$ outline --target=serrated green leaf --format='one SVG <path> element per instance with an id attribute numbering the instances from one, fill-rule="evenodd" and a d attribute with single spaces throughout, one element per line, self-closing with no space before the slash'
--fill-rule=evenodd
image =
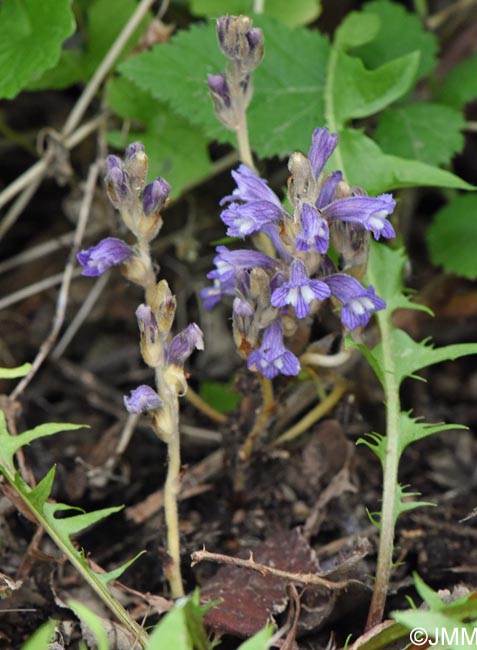
<path id="1" fill-rule="evenodd" d="M 22 646 L 21 650 L 50 650 L 52 638 L 54 633 L 55 622 L 50 620 L 39 627 L 33 634 Z"/>
<path id="2" fill-rule="evenodd" d="M 410 444 L 434 434 L 445 431 L 454 430 L 465 430 L 468 428 L 463 425 L 449 424 L 439 423 L 433 424 L 421 421 L 411 417 L 409 413 L 401 412 L 400 417 L 399 449 L 401 453 Z"/>
<path id="3" fill-rule="evenodd" d="M 477 53 L 452 68 L 443 80 L 438 84 L 435 94 L 435 98 L 440 102 L 448 105 L 460 110 L 469 102 L 477 98 Z"/>
<path id="4" fill-rule="evenodd" d="M 444 361 L 453 360 L 465 356 L 477 354 L 477 343 L 466 343 L 450 345 L 436 348 L 426 342 L 416 342 L 404 331 L 397 329 L 392 329 L 392 336 L 391 347 L 395 354 L 393 368 L 393 372 L 397 382 L 400 384 L 405 377 L 414 377 L 416 372 L 424 368 Z M 382 345 L 380 342 L 372 351 L 373 356 L 380 367 L 383 367 L 383 352 Z"/>
<path id="5" fill-rule="evenodd" d="M 419 53 L 412 53 L 391 61 L 373 70 L 367 70 L 360 59 L 338 52 L 333 75 L 328 77 L 327 88 L 331 88 L 333 94 L 332 99 L 335 128 L 341 129 L 348 120 L 355 118 L 360 118 L 375 114 L 406 93 L 411 87 L 415 78 L 419 59 Z"/>
<path id="6" fill-rule="evenodd" d="M 33 441 L 42 437 L 49 436 L 64 431 L 76 430 L 85 426 L 68 423 L 49 423 L 37 426 L 33 429 L 15 436 L 10 435 L 7 429 L 6 421 L 4 413 L 0 410 L 0 460 L 9 470 L 12 474 L 15 472 L 14 465 L 14 454 L 23 446 L 29 444 Z"/>
<path id="7" fill-rule="evenodd" d="M 436 213 L 433 223 L 429 228 L 427 237 L 431 259 L 435 265 L 442 265 L 447 273 L 454 273 L 472 279 L 477 278 L 477 257 L 475 253 L 475 242 L 477 238 L 477 196 L 473 194 L 456 196 L 444 207 Z"/>
<path id="8" fill-rule="evenodd" d="M 121 565 L 115 569 L 103 574 L 97 574 L 99 581 L 106 585 L 110 583 L 111 581 L 116 580 L 141 556 L 147 551 L 141 551 L 135 556 Z"/>
<path id="9" fill-rule="evenodd" d="M 249 129 L 252 146 L 259 156 L 284 155 L 298 148 L 308 149 L 312 130 L 324 121 L 323 94 L 329 45 L 326 38 L 317 32 L 304 29 L 292 30 L 260 15 L 253 23 L 265 29 L 266 53 L 263 61 L 254 74 L 255 93 L 248 112 Z M 156 98 L 169 104 L 181 115 L 199 127 L 210 138 L 223 142 L 234 142 L 234 136 L 218 123 L 214 115 L 206 81 L 208 73 L 217 73 L 225 68 L 225 60 L 217 46 L 214 24 L 191 26 L 189 30 L 178 32 L 169 44 L 159 45 L 150 51 L 130 58 L 120 66 L 120 71 L 140 88 L 150 93 Z"/>
<path id="10" fill-rule="evenodd" d="M 407 486 L 403 486 L 398 484 L 395 489 L 395 494 L 394 517 L 396 521 L 401 514 L 423 507 L 435 507 L 436 504 L 430 502 L 420 501 L 413 498 L 421 495 L 419 492 L 414 492 L 406 491 Z M 411 498 L 413 500 L 405 500 Z"/>
<path id="11" fill-rule="evenodd" d="M 63 49 L 58 64 L 29 86 L 31 90 L 49 89 L 53 88 L 60 89 L 81 81 L 86 82 L 94 73 L 115 40 L 126 24 L 137 7 L 137 2 L 133 0 L 114 0 L 114 11 L 111 11 L 111 0 L 92 0 L 86 3 L 82 12 L 80 6 L 76 8 L 80 13 L 80 19 L 85 37 L 80 41 L 81 49 Z M 116 61 L 116 65 L 125 57 L 127 53 L 137 42 L 140 35 L 144 30 L 150 18 L 150 14 L 142 20 L 125 45 L 121 54 Z"/>
<path id="12" fill-rule="evenodd" d="M 266 0 L 264 8 L 264 13 L 274 18 L 285 25 L 292 27 L 308 24 L 314 20 L 319 16 L 321 9 L 321 4 L 319 0 L 303 0 L 293 3 L 288 0 Z M 195 15 L 216 18 L 224 14 L 224 9 L 226 9 L 226 13 L 230 15 L 253 15 L 254 5 L 253 0 L 228 0 L 225 8 L 222 0 L 190 0 L 190 11 Z"/>
<path id="13" fill-rule="evenodd" d="M 272 625 L 268 625 L 239 646 L 238 650 L 267 650 L 270 646 L 269 641 L 274 631 Z"/>
<path id="14" fill-rule="evenodd" d="M 2 72 L 0 80 L 0 97 L 10 99 L 16 96 L 26 85 L 29 81 L 55 65 L 59 58 L 62 44 L 73 32 L 75 23 L 71 7 L 71 0 L 5 0 L 0 6 L 0 68 Z"/>
<path id="15" fill-rule="evenodd" d="M 54 465 L 43 478 L 28 494 L 28 500 L 37 511 L 42 512 L 44 506 L 51 493 L 56 471 L 56 467 Z M 23 488 L 25 489 L 26 485 L 24 483 Z"/>
<path id="16" fill-rule="evenodd" d="M 117 78 L 108 84 L 107 95 L 110 108 L 125 120 L 133 120 L 134 128 L 126 134 L 117 131 L 110 132 L 108 138 L 110 143 L 123 151 L 132 141 L 139 140 L 144 144 L 149 160 L 149 181 L 158 176 L 164 176 L 172 187 L 171 196 L 176 198 L 189 185 L 206 178 L 210 173 L 212 168 L 205 136 L 193 125 L 150 94 L 139 89 L 125 78 Z"/>
<path id="17" fill-rule="evenodd" d="M 80 602 L 70 599 L 67 602 L 68 607 L 77 615 L 79 619 L 89 627 L 95 638 L 97 650 L 109 650 L 108 635 L 100 618 L 87 607 Z"/>
<path id="18" fill-rule="evenodd" d="M 330 160 L 329 168 L 342 169 L 346 178 L 350 184 L 362 187 L 370 194 L 379 194 L 392 189 L 417 186 L 436 186 L 472 190 L 476 188 L 448 171 L 418 161 L 401 158 L 384 153 L 378 145 L 360 131 L 347 128 L 341 131 L 339 144 Z"/>
<path id="19" fill-rule="evenodd" d="M 55 526 L 58 531 L 60 531 L 63 538 L 67 537 L 69 538 L 74 535 L 97 523 L 103 519 L 122 510 L 123 506 L 105 508 L 90 512 L 72 515 L 60 518 L 55 517 L 56 513 L 69 511 L 78 509 L 66 504 L 58 503 L 45 503 L 43 510 L 44 516 L 49 523 Z"/>
<path id="20" fill-rule="evenodd" d="M 414 103 L 388 109 L 381 114 L 378 125 L 374 133 L 374 138 L 384 152 L 406 158 L 410 158 L 434 165 L 441 165 L 448 164 L 454 154 L 461 151 L 464 145 L 464 138 L 461 132 L 465 126 L 465 121 L 461 112 L 450 107 L 437 104 L 425 103 Z"/>
<path id="21" fill-rule="evenodd" d="M 373 432 L 365 434 L 365 437 L 360 438 L 356 441 L 356 445 L 365 445 L 377 456 L 381 463 L 383 470 L 386 456 L 386 439 L 383 435 Z"/>
<path id="22" fill-rule="evenodd" d="M 12 379 L 16 378 L 23 377 L 27 375 L 31 368 L 31 363 L 24 363 L 24 365 L 13 368 L 0 368 L 0 379 Z"/>
<path id="23" fill-rule="evenodd" d="M 437 62 L 438 42 L 437 37 L 432 33 L 425 30 L 417 16 L 408 12 L 403 6 L 388 0 L 378 0 L 366 3 L 363 9 L 364 13 L 378 16 L 381 22 L 381 27 L 375 39 L 359 48 L 355 52 L 363 61 L 367 67 L 374 68 L 396 58 L 418 50 L 421 54 L 417 75 L 418 79 L 428 75 L 434 68 Z"/>

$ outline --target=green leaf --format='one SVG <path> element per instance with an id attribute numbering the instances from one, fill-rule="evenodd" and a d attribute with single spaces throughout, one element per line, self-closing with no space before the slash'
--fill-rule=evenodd
<path id="1" fill-rule="evenodd" d="M 280 22 L 290 27 L 308 24 L 317 18 L 320 14 L 321 8 L 319 0 L 303 0 L 293 3 L 288 0 L 268 0 L 265 2 L 264 13 L 274 18 Z M 224 4 L 223 0 L 190 0 L 190 11 L 195 15 L 216 18 L 224 14 Z M 253 15 L 254 4 L 253 0 L 228 0 L 226 7 L 226 13 L 230 15 Z"/>
<path id="2" fill-rule="evenodd" d="M 14 455 L 22 446 L 26 445 L 39 438 L 52 435 L 64 431 L 78 430 L 86 425 L 80 425 L 68 423 L 49 423 L 37 426 L 33 429 L 15 436 L 10 435 L 7 429 L 6 421 L 4 413 L 0 410 L 0 462 L 4 465 L 13 473 L 14 471 Z"/>
<path id="3" fill-rule="evenodd" d="M 363 13 L 379 17 L 382 26 L 376 38 L 354 51 L 363 61 L 367 67 L 374 68 L 396 58 L 412 52 L 419 51 L 421 55 L 417 75 L 418 79 L 430 74 L 437 64 L 438 41 L 435 35 L 425 30 L 417 16 L 406 11 L 404 7 L 388 0 L 377 0 L 373 2 L 367 2 L 363 9 Z"/>
<path id="4" fill-rule="evenodd" d="M 469 102 L 477 98 L 477 53 L 452 68 L 444 79 L 437 87 L 435 94 L 435 98 L 439 101 L 460 110 Z"/>
<path id="5" fill-rule="evenodd" d="M 54 465 L 43 478 L 29 493 L 29 502 L 36 511 L 42 512 L 44 506 L 51 493 L 52 488 L 55 476 L 56 467 Z M 19 475 L 17 473 L 16 478 L 18 482 Z"/>
<path id="6" fill-rule="evenodd" d="M 434 221 L 428 230 L 428 242 L 431 259 L 434 264 L 443 266 L 446 272 L 453 273 L 472 279 L 477 278 L 477 256 L 475 250 L 475 243 L 477 239 L 477 196 L 473 194 L 456 196 L 435 215 Z"/>
<path id="7" fill-rule="evenodd" d="M 399 447 L 401 453 L 409 445 L 417 441 L 425 438 L 429 436 L 440 432 L 452 430 L 467 430 L 466 426 L 454 424 L 446 424 L 442 423 L 432 424 L 421 421 L 411 417 L 409 413 L 401 412 L 399 422 L 400 424 Z"/>
<path id="8" fill-rule="evenodd" d="M 81 44 L 81 49 L 64 49 L 61 53 L 61 57 L 57 65 L 28 87 L 34 90 L 54 88 L 59 89 L 81 81 L 86 82 L 93 74 L 137 7 L 137 2 L 133 0 L 114 0 L 114 11 L 111 11 L 111 0 L 88 0 L 82 12 L 81 5 L 77 7 L 85 38 L 77 41 Z M 115 64 L 116 66 L 135 45 L 150 19 L 149 13 L 140 23 L 128 40 Z"/>
<path id="9" fill-rule="evenodd" d="M 39 627 L 34 633 L 22 646 L 21 650 L 50 650 L 52 638 L 54 633 L 55 622 L 50 620 Z"/>
<path id="10" fill-rule="evenodd" d="M 345 50 L 352 48 L 358 47 L 373 40 L 378 33 L 381 27 L 381 21 L 379 17 L 374 15 L 355 12 L 350 12 L 343 20 L 336 30 L 334 41 L 334 47 Z"/>
<path id="11" fill-rule="evenodd" d="M 434 165 L 448 164 L 454 154 L 461 151 L 464 145 L 464 138 L 461 132 L 465 125 L 465 121 L 461 112 L 450 107 L 437 104 L 423 103 L 416 103 L 388 109 L 380 116 L 377 128 L 374 133 L 374 138 L 384 152 L 405 158 L 410 158 Z"/>
<path id="12" fill-rule="evenodd" d="M 412 53 L 391 61 L 374 70 L 367 70 L 360 59 L 338 52 L 334 74 L 329 79 L 328 87 L 332 89 L 333 96 L 330 101 L 333 105 L 333 111 L 335 124 L 334 128 L 340 129 L 349 119 L 365 117 L 376 113 L 406 93 L 412 86 L 416 73 L 419 57 L 419 53 Z"/>
<path id="13" fill-rule="evenodd" d="M 445 604 L 435 591 L 424 582 L 417 573 L 413 573 L 414 584 L 419 595 L 423 600 L 427 604 L 431 610 L 436 611 L 440 611 L 445 608 Z"/>
<path id="14" fill-rule="evenodd" d="M 109 646 L 107 633 L 100 618 L 87 607 L 80 602 L 70 599 L 67 602 L 68 607 L 78 616 L 78 618 L 88 626 L 93 634 L 97 645 L 97 650 L 109 650 Z"/>
<path id="15" fill-rule="evenodd" d="M 330 161 L 329 167 L 335 169 L 342 169 L 347 180 L 351 185 L 355 185 L 365 188 L 368 193 L 372 195 L 399 188 L 418 186 L 436 186 L 470 190 L 474 187 L 448 171 L 434 167 L 422 162 L 385 154 L 378 145 L 360 131 L 347 128 L 340 132 L 339 144 Z"/>
<path id="16" fill-rule="evenodd" d="M 109 516 L 122 510 L 123 506 L 105 508 L 90 512 L 67 516 L 60 518 L 55 517 L 56 513 L 74 510 L 79 510 L 66 504 L 58 503 L 44 503 L 43 512 L 46 520 L 60 532 L 63 538 L 68 538 L 80 532 L 104 519 Z"/>
<path id="17" fill-rule="evenodd" d="M 174 607 L 159 623 L 151 635 L 146 650 L 163 650 L 167 648 L 179 648 L 183 650 L 212 650 L 212 645 L 209 641 L 203 623 L 203 616 L 210 607 L 200 607 L 198 600 L 198 591 L 190 598 L 183 598 L 177 601 Z"/>
<path id="18" fill-rule="evenodd" d="M 402 486 L 399 482 L 395 488 L 394 518 L 396 523 L 399 516 L 404 513 L 423 507 L 433 507 L 437 504 L 430 502 L 416 500 L 414 497 L 420 496 L 420 492 L 414 492 L 406 491 L 407 486 Z"/>
<path id="19" fill-rule="evenodd" d="M 10 99 L 16 96 L 26 85 L 31 80 L 56 64 L 60 56 L 62 43 L 72 34 L 75 26 L 70 0 L 5 0 L 0 5 L 0 68 L 2 72 L 0 80 L 0 97 Z"/>
<path id="20" fill-rule="evenodd" d="M 124 572 L 141 556 L 147 552 L 145 551 L 141 551 L 135 556 L 121 565 L 115 569 L 103 574 L 97 574 L 98 578 L 102 583 L 106 585 L 110 583 L 111 581 L 119 579 Z"/>
<path id="21" fill-rule="evenodd" d="M 233 389 L 232 384 L 234 382 L 226 382 L 205 381 L 200 384 L 199 394 L 202 398 L 215 409 L 222 413 L 227 413 L 235 409 L 240 401 L 240 395 Z"/>
<path id="22" fill-rule="evenodd" d="M 165 177 L 172 187 L 171 197 L 177 197 L 188 186 L 205 178 L 210 174 L 212 167 L 210 160 L 205 136 L 189 122 L 147 92 L 140 90 L 125 78 L 117 78 L 108 84 L 107 95 L 110 108 L 125 120 L 133 120 L 134 128 L 126 134 L 116 131 L 110 132 L 108 137 L 111 144 L 122 150 L 133 141 L 139 140 L 144 144 L 149 160 L 149 180 L 159 176 Z"/>
<path id="23" fill-rule="evenodd" d="M 239 646 L 238 650 L 266 650 L 270 647 L 269 642 L 274 631 L 272 626 L 268 625 Z"/>
<path id="24" fill-rule="evenodd" d="M 254 22 L 265 29 L 266 54 L 254 77 L 255 92 L 248 114 L 249 129 L 252 146 L 259 156 L 284 155 L 298 148 L 308 150 L 312 130 L 324 121 L 323 94 L 329 45 L 326 38 L 318 32 L 300 28 L 292 30 L 260 15 Z M 225 142 L 234 142 L 234 135 L 227 131 L 215 118 L 207 86 L 207 74 L 221 72 L 227 62 L 218 49 L 214 24 L 191 26 L 189 30 L 178 32 L 170 43 L 157 46 L 150 51 L 130 58 L 120 66 L 120 71 L 139 87 L 171 105 L 175 111 L 199 127 L 210 138 Z"/>

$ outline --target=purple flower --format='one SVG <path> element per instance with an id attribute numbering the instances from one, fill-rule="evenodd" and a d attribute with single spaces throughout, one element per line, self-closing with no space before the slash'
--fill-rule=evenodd
<path id="1" fill-rule="evenodd" d="M 367 230 L 372 231 L 376 240 L 382 235 L 387 238 L 395 237 L 395 232 L 393 227 L 386 217 L 392 213 L 396 203 L 391 194 L 383 194 L 377 197 L 355 196 L 337 200 L 326 207 L 321 211 L 326 218 L 360 223 Z"/>
<path id="2" fill-rule="evenodd" d="M 329 245 L 329 229 L 327 221 L 321 217 L 316 208 L 309 204 L 303 203 L 300 214 L 300 221 L 302 229 L 296 238 L 296 250 L 303 252 L 308 251 L 311 247 L 320 253 L 326 253 Z"/>
<path id="3" fill-rule="evenodd" d="M 194 349 L 203 350 L 204 348 L 203 333 L 196 323 L 192 323 L 187 326 L 187 328 L 173 338 L 170 344 L 167 355 L 167 362 L 172 365 L 183 367 L 184 363 L 192 353 Z"/>
<path id="4" fill-rule="evenodd" d="M 343 274 L 333 274 L 324 280 L 331 290 L 332 295 L 336 297 L 343 305 L 341 315 L 341 319 L 344 325 L 349 329 L 353 329 L 358 326 L 364 327 L 369 321 L 372 313 L 386 307 L 386 302 L 376 295 L 372 285 L 367 289 L 360 284 L 356 279 L 351 276 Z"/>
<path id="5" fill-rule="evenodd" d="M 158 394 L 150 387 L 146 385 L 142 385 L 131 391 L 130 397 L 124 396 L 124 403 L 128 412 L 132 414 L 139 414 L 144 412 L 161 408 L 163 403 Z"/>
<path id="6" fill-rule="evenodd" d="M 323 281 L 310 279 L 307 272 L 304 262 L 299 259 L 295 259 L 291 266 L 290 277 L 290 281 L 285 283 L 279 288 L 275 289 L 271 297 L 271 304 L 276 307 L 283 307 L 286 305 L 290 305 L 294 307 L 298 318 L 303 318 L 307 316 L 310 311 L 310 306 L 313 300 L 325 300 L 331 293 L 329 287 Z"/>
<path id="7" fill-rule="evenodd" d="M 135 157 L 138 152 L 145 153 L 145 149 L 143 144 L 140 142 L 135 142 L 130 144 L 127 148 L 125 152 L 125 160 L 129 160 Z"/>
<path id="8" fill-rule="evenodd" d="M 318 198 L 316 202 L 316 207 L 320 209 L 328 205 L 333 201 L 336 188 L 339 182 L 341 182 L 343 178 L 343 175 L 341 171 L 336 171 L 329 175 L 324 181 L 319 194 Z"/>
<path id="9" fill-rule="evenodd" d="M 111 237 L 100 241 L 97 245 L 81 251 L 77 253 L 77 260 L 84 269 L 81 275 L 88 276 L 99 276 L 111 267 L 122 263 L 134 254 L 133 249 L 120 239 Z"/>
<path id="10" fill-rule="evenodd" d="M 106 174 L 105 179 L 108 195 L 113 205 L 117 208 L 119 208 L 121 204 L 128 196 L 130 192 L 129 183 L 129 178 L 127 173 L 124 169 L 121 159 L 113 155 L 109 155 L 106 159 L 105 165 L 106 169 Z"/>
<path id="11" fill-rule="evenodd" d="M 155 340 L 157 333 L 157 321 L 149 305 L 145 304 L 140 304 L 136 311 L 136 316 L 140 332 L 143 333 L 147 340 L 152 342 Z"/>
<path id="12" fill-rule="evenodd" d="M 225 77 L 222 73 L 217 74 L 208 74 L 208 83 L 209 89 L 213 96 L 214 100 L 216 99 L 221 101 L 225 107 L 229 108 L 231 104 L 230 90 L 229 85 Z"/>
<path id="13" fill-rule="evenodd" d="M 160 210 L 163 206 L 168 196 L 171 189 L 170 185 L 162 178 L 158 177 L 153 182 L 146 185 L 143 192 L 142 199 L 144 213 L 149 216 Z"/>
<path id="14" fill-rule="evenodd" d="M 251 353 L 248 359 L 248 369 L 261 372 L 265 378 L 272 379 L 280 373 L 284 375 L 298 375 L 300 371 L 300 363 L 296 356 L 284 347 L 283 337 L 281 327 L 278 321 L 274 321 L 264 332 L 261 347 Z"/>
<path id="15" fill-rule="evenodd" d="M 238 169 L 231 172 L 232 176 L 237 184 L 236 188 L 231 195 L 224 197 L 220 202 L 220 206 L 228 202 L 240 200 L 244 202 L 255 201 L 267 201 L 273 204 L 282 210 L 282 206 L 278 197 L 268 186 L 267 182 L 256 175 L 250 168 L 243 164 L 241 164 Z"/>
<path id="16" fill-rule="evenodd" d="M 326 163 L 336 147 L 338 140 L 338 135 L 335 133 L 329 134 L 327 127 L 315 129 L 312 136 L 312 142 L 308 154 L 308 159 L 310 160 L 315 178 L 317 178 L 321 173 Z"/>
<path id="17" fill-rule="evenodd" d="M 274 204 L 268 201 L 263 201 L 253 201 L 242 204 L 236 203 L 231 203 L 221 214 L 222 221 L 228 226 L 227 235 L 233 237 L 244 237 L 260 230 L 265 225 L 278 220 L 282 215 L 282 210 Z"/>

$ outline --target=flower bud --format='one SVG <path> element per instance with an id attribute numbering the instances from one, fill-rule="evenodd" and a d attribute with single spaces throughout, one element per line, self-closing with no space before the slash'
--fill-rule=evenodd
<path id="1" fill-rule="evenodd" d="M 295 152 L 290 157 L 288 165 L 291 175 L 288 180 L 288 191 L 289 199 L 296 209 L 300 202 L 306 201 L 313 205 L 316 201 L 317 187 L 311 164 L 308 158 L 299 152 Z M 296 219 L 299 217 L 296 214 Z"/>
<path id="2" fill-rule="evenodd" d="M 105 165 L 106 171 L 105 181 L 108 195 L 114 207 L 118 209 L 125 203 L 131 194 L 129 184 L 129 180 L 127 172 L 124 169 L 121 159 L 113 155 L 107 157 Z"/>
<path id="3" fill-rule="evenodd" d="M 147 301 L 156 319 L 158 330 L 163 337 L 169 333 L 172 326 L 175 315 L 176 305 L 176 299 L 172 294 L 166 280 L 161 280 L 152 290 L 148 290 L 147 295 Z"/>
<path id="4" fill-rule="evenodd" d="M 134 250 L 120 239 L 111 237 L 100 241 L 97 245 L 81 251 L 77 253 L 77 259 L 84 269 L 81 275 L 90 276 L 98 276 L 102 274 L 111 267 L 121 264 L 127 260 L 134 258 Z"/>
<path id="5" fill-rule="evenodd" d="M 203 333 L 196 323 L 192 323 L 187 326 L 187 328 L 174 337 L 171 342 L 167 354 L 167 363 L 175 366 L 182 367 L 194 350 L 194 349 L 203 350 L 204 346 Z"/>
<path id="6" fill-rule="evenodd" d="M 164 360 L 163 347 L 163 342 L 160 338 L 155 317 L 148 305 L 141 304 L 136 311 L 136 315 L 141 336 L 141 342 L 140 344 L 142 356 L 146 364 L 153 368 L 157 367 Z"/>
<path id="7" fill-rule="evenodd" d="M 263 35 L 262 30 L 256 28 L 252 28 L 252 20 L 247 16 L 223 16 L 217 20 L 217 35 L 220 48 L 226 57 L 240 64 L 244 73 L 249 73 L 258 65 L 263 55 Z"/>
<path id="8" fill-rule="evenodd" d="M 146 180 L 148 168 L 148 158 L 144 150 L 144 146 L 139 142 L 135 142 L 128 146 L 125 153 L 125 168 L 129 176 L 131 188 L 134 194 L 140 192 L 143 188 Z"/>
<path id="9" fill-rule="evenodd" d="M 158 177 L 153 182 L 148 184 L 144 189 L 142 197 L 143 210 L 146 216 L 150 216 L 161 210 L 166 202 L 171 189 L 170 185 L 162 178 Z"/>

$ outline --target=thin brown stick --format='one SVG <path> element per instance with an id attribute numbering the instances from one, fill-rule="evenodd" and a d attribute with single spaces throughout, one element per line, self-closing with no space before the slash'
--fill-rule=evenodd
<path id="1" fill-rule="evenodd" d="M 253 558 L 253 554 L 251 551 L 248 559 L 237 558 L 221 554 L 207 552 L 204 547 L 201 551 L 196 551 L 191 554 L 192 567 L 203 561 L 215 562 L 221 564 L 230 565 L 255 571 L 264 576 L 269 575 L 286 579 L 294 583 L 322 586 L 331 591 L 342 589 L 348 585 L 349 581 L 345 581 L 333 582 L 319 576 L 320 575 L 310 573 L 306 574 L 289 572 L 255 562 Z"/>
<path id="2" fill-rule="evenodd" d="M 69 290 L 74 273 L 75 257 L 81 243 L 90 211 L 94 192 L 99 172 L 99 164 L 96 162 L 91 165 L 85 189 L 85 193 L 81 207 L 77 226 L 69 259 L 65 267 L 62 284 L 58 295 L 56 312 L 54 318 L 52 328 L 49 334 L 41 346 L 29 372 L 15 388 L 9 397 L 10 401 L 17 399 L 27 387 L 50 352 L 58 336 L 64 320 L 68 298 Z"/>

